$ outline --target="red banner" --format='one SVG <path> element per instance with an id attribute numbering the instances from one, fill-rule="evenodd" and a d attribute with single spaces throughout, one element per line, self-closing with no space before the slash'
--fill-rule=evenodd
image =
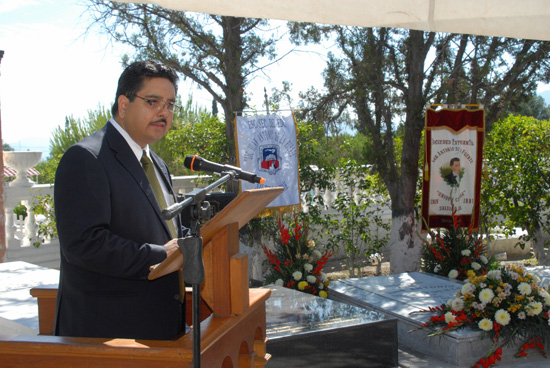
<path id="1" fill-rule="evenodd" d="M 481 178 L 482 174 L 482 159 L 485 122 L 483 109 L 470 110 L 466 109 L 447 109 L 435 110 L 428 107 L 426 114 L 425 148 L 422 199 L 423 230 L 430 228 L 450 228 L 453 223 L 452 214 L 454 210 L 460 226 L 478 228 L 479 224 Z"/>

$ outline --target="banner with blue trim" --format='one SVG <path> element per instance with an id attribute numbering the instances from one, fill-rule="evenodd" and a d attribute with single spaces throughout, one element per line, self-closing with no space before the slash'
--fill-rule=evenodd
<path id="1" fill-rule="evenodd" d="M 266 209 L 277 210 L 286 212 L 300 207 L 300 197 L 298 167 L 299 168 L 296 126 L 293 114 L 283 118 L 275 113 L 270 115 L 236 116 L 235 129 L 237 153 L 237 163 L 242 170 L 252 172 L 266 179 L 264 184 L 241 182 L 241 190 L 253 189 L 267 187 L 284 187 L 284 192 L 268 205 Z"/>

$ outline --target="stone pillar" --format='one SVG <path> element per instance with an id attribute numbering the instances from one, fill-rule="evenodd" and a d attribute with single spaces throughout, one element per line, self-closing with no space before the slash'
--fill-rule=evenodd
<path id="1" fill-rule="evenodd" d="M 40 160 L 42 152 L 32 151 L 11 151 L 9 152 L 3 152 L 3 161 L 9 166 L 17 171 L 16 179 L 3 188 L 5 192 L 5 200 L 3 195 L 2 197 L 3 201 L 2 205 L 3 209 L 2 214 L 4 216 L 2 226 L 5 226 L 2 239 L 4 242 L 2 257 L 2 261 L 4 260 L 9 247 L 18 248 L 23 245 L 21 240 L 24 240 L 25 245 L 30 245 L 29 237 L 36 235 L 28 232 L 35 231 L 35 225 L 34 220 L 28 217 L 24 220 L 26 225 L 21 228 L 22 233 L 20 240 L 15 237 L 16 233 L 15 216 L 13 210 L 19 203 L 23 201 L 28 204 L 33 195 L 31 189 L 34 183 L 27 178 L 27 170 L 37 164 Z"/>

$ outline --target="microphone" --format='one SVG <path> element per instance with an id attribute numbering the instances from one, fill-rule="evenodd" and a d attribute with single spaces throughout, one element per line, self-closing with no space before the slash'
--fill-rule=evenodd
<path id="1" fill-rule="evenodd" d="M 202 171 L 214 173 L 218 174 L 231 172 L 235 173 L 235 178 L 244 180 L 253 183 L 258 183 L 262 184 L 265 183 L 265 179 L 256 175 L 256 174 L 244 171 L 237 167 L 229 165 L 224 165 L 212 162 L 202 158 L 196 155 L 187 155 L 184 161 L 184 166 L 192 171 Z"/>

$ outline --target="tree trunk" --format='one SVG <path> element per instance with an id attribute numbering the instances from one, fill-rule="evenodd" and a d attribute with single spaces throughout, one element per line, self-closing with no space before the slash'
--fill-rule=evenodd
<path id="1" fill-rule="evenodd" d="M 390 242 L 390 274 L 416 271 L 420 270 L 421 264 L 421 259 L 423 243 L 418 235 L 420 227 L 418 223 L 416 223 L 414 213 L 408 215 L 404 215 L 392 218 L 392 228 Z"/>
<path id="2" fill-rule="evenodd" d="M 550 235 L 544 232 L 539 229 L 539 230 L 534 231 L 531 238 L 531 242 L 532 248 L 539 265 L 550 265 L 550 249 L 545 249 L 546 242 L 550 240 Z"/>
<path id="3" fill-rule="evenodd" d="M 384 179 L 390 189 L 390 194 L 392 202 L 392 229 L 390 239 L 390 273 L 396 273 L 416 271 L 420 268 L 422 245 L 418 236 L 417 226 L 415 218 L 414 205 L 416 190 L 416 183 L 419 175 L 418 166 L 422 134 L 424 127 L 423 111 L 425 102 L 422 91 L 423 85 L 423 67 L 426 56 L 424 41 L 424 32 L 410 31 L 410 46 L 407 53 L 408 69 L 408 92 L 406 96 L 406 114 L 401 163 L 401 171 L 397 186 L 391 185 L 389 176 Z M 397 188 L 392 191 L 392 187 Z"/>

